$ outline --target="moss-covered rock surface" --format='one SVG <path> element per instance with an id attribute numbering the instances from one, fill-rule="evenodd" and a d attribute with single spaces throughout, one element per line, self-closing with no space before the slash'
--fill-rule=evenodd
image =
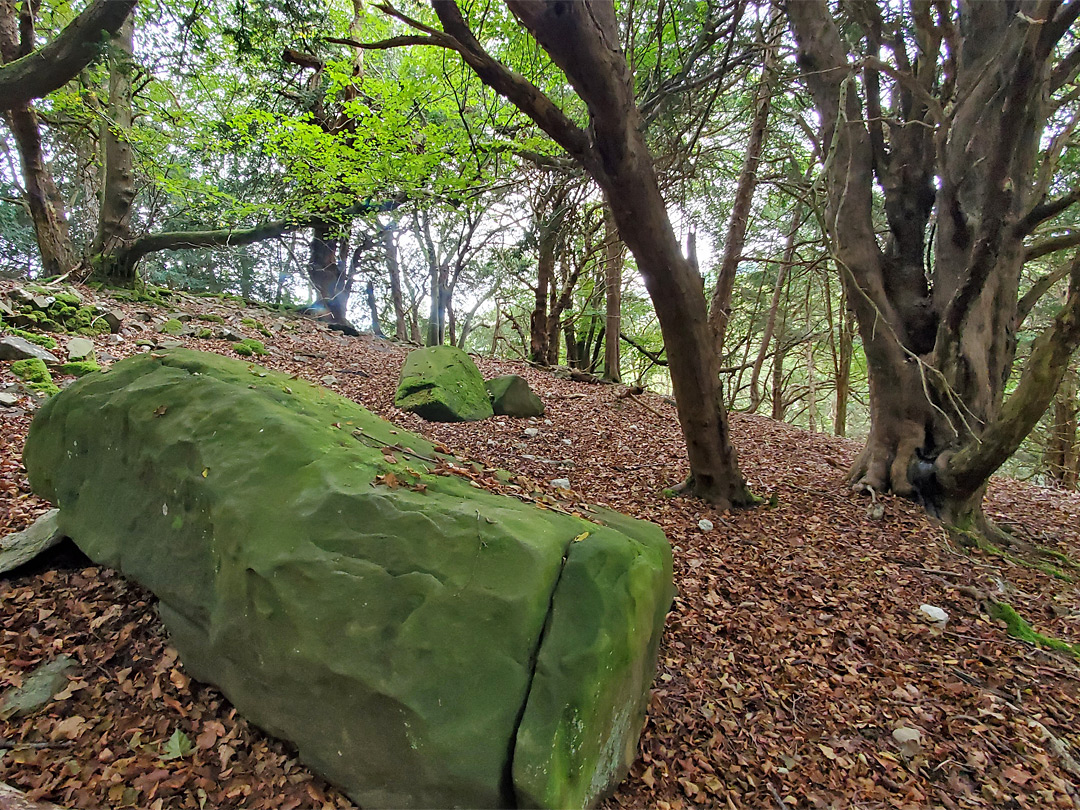
<path id="1" fill-rule="evenodd" d="M 403 365 L 394 403 L 397 407 L 413 412 L 430 421 L 454 422 L 483 420 L 491 417 L 494 413 L 482 376 L 467 353 L 453 346 L 435 346 L 411 351 Z"/>
<path id="2" fill-rule="evenodd" d="M 157 593 L 163 619 L 190 674 L 220 687 L 245 717 L 297 745 L 301 757 L 365 807 L 584 807 L 593 803 L 626 774 L 640 732 L 663 621 L 672 596 L 671 550 L 658 527 L 601 510 L 591 522 L 474 488 L 425 442 L 328 391 L 242 361 L 182 349 L 122 360 L 106 374 L 89 374 L 46 403 L 36 417 L 23 455 L 33 487 L 60 508 L 59 528 L 101 564 L 117 568 Z"/>
<path id="3" fill-rule="evenodd" d="M 544 415 L 544 404 L 530 388 L 526 380 L 517 375 L 503 375 L 484 382 L 489 393 L 495 414 L 517 417 L 538 417 Z"/>

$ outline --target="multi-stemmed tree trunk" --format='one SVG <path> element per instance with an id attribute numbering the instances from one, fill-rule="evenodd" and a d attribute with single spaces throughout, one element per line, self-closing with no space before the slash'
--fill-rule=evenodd
<path id="1" fill-rule="evenodd" d="M 683 255 L 667 213 L 652 157 L 644 141 L 642 119 L 634 95 L 632 76 L 624 54 L 613 4 L 610 0 L 576 3 L 559 0 L 507 0 L 507 6 L 561 70 L 589 110 L 589 129 L 579 127 L 537 87 L 493 58 L 479 43 L 453 0 L 432 0 L 443 30 L 434 29 L 387 9 L 425 32 L 421 35 L 397 39 L 414 44 L 428 44 L 456 50 L 484 82 L 517 106 L 585 168 L 605 193 L 621 237 L 632 252 L 654 304 L 668 353 L 672 383 L 690 466 L 688 490 L 721 507 L 749 505 L 753 500 L 739 471 L 722 402 L 718 359 L 713 349 L 701 279 Z"/>
<path id="2" fill-rule="evenodd" d="M 849 6 L 864 37 L 861 53 L 851 53 L 826 0 L 787 3 L 787 14 L 798 44 L 799 64 L 820 120 L 828 203 L 825 218 L 832 249 L 858 323 L 870 375 L 871 435 L 851 474 L 857 487 L 918 497 L 949 525 L 989 530 L 980 506 L 988 477 L 1012 454 L 1045 410 L 1080 338 L 1080 262 L 1073 264 L 1070 293 L 1052 324 L 1038 337 L 1012 394 L 1003 397 L 1014 361 L 1021 268 L 1026 258 L 1025 241 L 1041 225 L 1077 200 L 1076 194 L 1050 200 L 1036 178 L 1037 158 L 1053 95 L 1076 74 L 1076 52 L 1054 65 L 1055 49 L 1080 13 L 1080 3 L 1053 0 L 959 4 L 914 3 L 902 19 L 870 2 Z M 887 236 L 879 243 L 874 222 L 875 177 L 883 197 Z"/>

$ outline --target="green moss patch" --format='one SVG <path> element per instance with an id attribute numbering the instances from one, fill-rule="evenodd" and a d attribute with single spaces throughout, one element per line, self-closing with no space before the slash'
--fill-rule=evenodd
<path id="1" fill-rule="evenodd" d="M 200 321 L 201 320 L 205 322 L 220 324 L 224 324 L 225 321 L 223 317 L 215 314 L 206 314 L 198 316 Z"/>
<path id="2" fill-rule="evenodd" d="M 232 346 L 233 350 L 238 354 L 244 356 L 265 355 L 268 353 L 264 344 L 260 341 L 253 339 L 246 339 L 235 342 Z"/>
<path id="3" fill-rule="evenodd" d="M 490 418 L 494 413 L 490 398 L 482 377 L 472 360 L 464 351 L 452 346 L 436 346 L 411 351 L 403 365 L 394 402 L 396 407 L 413 412 L 427 420 L 449 422 L 476 421 Z"/>
<path id="4" fill-rule="evenodd" d="M 258 331 L 266 337 L 272 337 L 272 334 L 268 328 L 261 322 L 253 318 L 242 318 L 241 324 L 250 328 L 252 328 Z"/>
<path id="5" fill-rule="evenodd" d="M 664 618 L 673 594 L 670 546 L 657 526 L 599 509 L 593 522 L 476 488 L 419 436 L 403 431 L 333 392 L 239 360 L 179 349 L 135 356 L 77 381 L 38 410 L 23 458 L 34 490 L 59 507 L 58 526 L 94 560 L 122 571 L 158 595 L 160 614 L 187 672 L 200 681 L 216 684 L 246 719 L 295 744 L 300 757 L 364 807 L 582 807 L 594 805 L 626 772 L 636 752 Z"/>
<path id="6" fill-rule="evenodd" d="M 18 328 L 5 325 L 4 332 L 20 337 L 30 342 L 40 346 L 48 350 L 55 350 L 58 346 L 57 341 L 48 335 L 43 335 L 23 330 Z"/>
<path id="7" fill-rule="evenodd" d="M 160 333 L 174 336 L 178 336 L 182 333 L 184 326 L 180 320 L 173 318 L 171 318 L 162 323 L 158 330 Z"/>
<path id="8" fill-rule="evenodd" d="M 53 381 L 51 374 L 43 361 L 37 357 L 13 362 L 10 369 L 14 375 L 25 381 L 30 389 L 50 395 L 56 394 L 59 390 Z"/>
<path id="9" fill-rule="evenodd" d="M 87 374 L 100 371 L 101 367 L 94 361 L 80 360 L 82 361 L 73 361 L 62 364 L 59 368 L 60 373 L 81 377 Z"/>
<path id="10" fill-rule="evenodd" d="M 1043 635 L 1035 631 L 1029 623 L 1008 603 L 989 600 L 990 617 L 1005 622 L 1008 635 L 1034 645 L 1068 653 L 1080 658 L 1080 645 L 1076 645 L 1057 639 Z"/>

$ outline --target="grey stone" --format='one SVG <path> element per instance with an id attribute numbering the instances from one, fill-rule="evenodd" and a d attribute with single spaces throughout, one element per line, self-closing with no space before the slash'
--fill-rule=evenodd
<path id="1" fill-rule="evenodd" d="M 67 347 L 68 360 L 73 361 L 82 360 L 94 357 L 95 347 L 93 341 L 87 338 L 81 337 L 76 337 L 69 340 Z"/>
<path id="2" fill-rule="evenodd" d="M 0 716 L 4 719 L 29 715 L 46 705 L 67 683 L 66 673 L 74 668 L 77 662 L 66 655 L 61 655 L 51 661 L 39 665 L 24 681 L 21 687 L 14 687 L 7 690 L 0 708 Z"/>
<path id="3" fill-rule="evenodd" d="M 164 350 L 179 348 L 184 345 L 182 341 L 165 339 L 166 340 L 159 340 L 156 344 L 156 348 Z"/>
<path id="4" fill-rule="evenodd" d="M 9 335 L 0 338 L 0 360 L 20 360 L 34 358 L 38 358 L 49 364 L 56 364 L 60 362 L 58 358 L 40 346 L 17 336 Z"/>
<path id="5" fill-rule="evenodd" d="M 101 316 L 109 326 L 111 331 L 115 333 L 119 331 L 123 323 L 123 314 L 117 310 L 107 310 Z"/>
<path id="6" fill-rule="evenodd" d="M 173 312 L 168 315 L 166 319 L 174 319 L 179 321 L 182 323 L 186 323 L 191 321 L 193 317 L 191 314 L 183 312 Z"/>
<path id="7" fill-rule="evenodd" d="M 529 438 L 535 438 L 539 433 L 539 429 L 534 427 L 524 429 L 524 435 Z"/>
<path id="8" fill-rule="evenodd" d="M 0 392 L 0 406 L 7 407 L 11 407 L 18 403 L 19 398 L 18 395 L 10 392 Z"/>
<path id="9" fill-rule="evenodd" d="M 57 544 L 63 536 L 57 525 L 58 509 L 52 509 L 43 515 L 29 527 L 19 532 L 9 534 L 0 539 L 0 573 L 4 573 L 25 564 L 42 552 Z"/>
<path id="10" fill-rule="evenodd" d="M 557 489 L 569 489 L 572 483 L 566 478 L 558 478 L 551 481 L 551 486 Z"/>
<path id="11" fill-rule="evenodd" d="M 32 301 L 34 307 L 40 310 L 47 310 L 50 305 L 56 301 L 55 297 L 42 295 L 40 296 L 33 296 Z"/>

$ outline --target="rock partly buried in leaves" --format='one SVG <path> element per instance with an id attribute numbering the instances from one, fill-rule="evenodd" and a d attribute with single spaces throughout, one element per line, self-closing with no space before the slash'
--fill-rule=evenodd
<path id="1" fill-rule="evenodd" d="M 411 351 L 403 365 L 394 403 L 398 407 L 417 414 L 426 420 L 446 422 L 476 421 L 490 418 L 494 413 L 482 376 L 467 353 L 453 346 L 435 346 Z"/>
<path id="2" fill-rule="evenodd" d="M 543 416 L 544 412 L 544 404 L 523 378 L 517 375 L 504 375 L 484 382 L 491 398 L 494 414 L 523 418 Z"/>
<path id="3" fill-rule="evenodd" d="M 96 561 L 120 569 L 158 594 L 161 615 L 186 666 L 197 679 L 217 684 L 246 718 L 295 743 L 302 758 L 365 807 L 585 807 L 621 780 L 635 752 L 665 613 L 672 597 L 671 550 L 657 526 L 599 510 L 594 523 L 477 489 L 450 471 L 431 445 L 324 389 L 243 362 L 185 350 L 131 358 L 83 378 L 44 405 L 33 424 L 24 455 L 32 485 L 60 508 L 60 528 Z"/>

